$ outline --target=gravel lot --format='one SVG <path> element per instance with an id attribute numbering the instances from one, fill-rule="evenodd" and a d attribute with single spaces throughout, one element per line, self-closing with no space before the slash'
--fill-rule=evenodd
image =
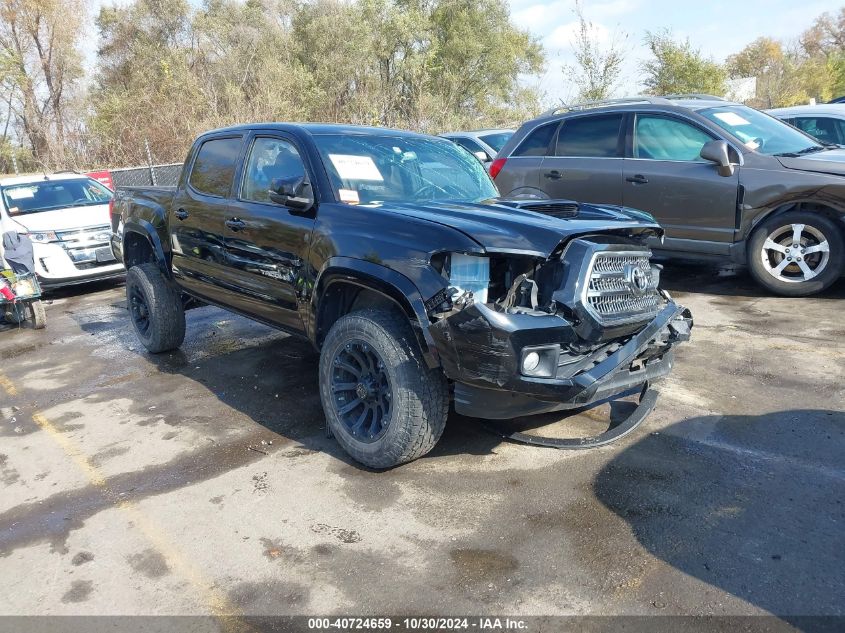
<path id="1" fill-rule="evenodd" d="M 333 440 L 325 438 L 316 382 L 317 356 L 307 343 L 210 307 L 188 312 L 188 337 L 181 351 L 155 358 L 143 353 L 128 324 L 122 286 L 109 284 L 73 289 L 53 297 L 46 331 L 5 328 L 0 342 L 0 614 L 544 614 L 708 614 L 845 615 L 845 281 L 821 297 L 798 300 L 768 297 L 745 277 L 721 278 L 712 270 L 676 267 L 665 271 L 665 286 L 694 312 L 693 342 L 679 348 L 676 370 L 662 385 L 657 410 L 638 431 L 613 446 L 579 453 L 508 444 L 482 430 L 477 421 L 452 415 L 441 443 L 429 457 L 387 472 L 371 472 L 349 461 Z M 530 424 L 589 429 L 606 409 L 589 415 L 540 417 Z"/>

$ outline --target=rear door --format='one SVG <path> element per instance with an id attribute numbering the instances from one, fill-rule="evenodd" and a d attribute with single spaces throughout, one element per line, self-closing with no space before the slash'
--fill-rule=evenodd
<path id="1" fill-rule="evenodd" d="M 545 192 L 540 176 L 540 169 L 544 158 L 549 152 L 556 135 L 559 125 L 559 121 L 554 121 L 539 126 L 531 131 L 526 136 L 507 157 L 505 164 L 496 176 L 494 181 L 502 197 L 541 197 Z"/>
<path id="2" fill-rule="evenodd" d="M 237 282 L 230 277 L 224 242 L 224 230 L 233 188 L 236 169 L 243 144 L 243 135 L 229 134 L 203 138 L 188 165 L 188 170 L 174 197 L 168 222 L 173 252 L 173 270 L 190 292 L 219 303 L 230 304 L 237 293 Z"/>
<path id="3" fill-rule="evenodd" d="M 614 204 L 622 204 L 622 175 L 624 150 L 623 113 L 585 115 L 564 119 L 551 150 L 551 154 L 545 157 L 540 167 L 540 187 L 552 198 L 565 198 L 583 202 Z"/>
<path id="4" fill-rule="evenodd" d="M 307 172 L 303 159 L 304 153 L 292 137 L 276 132 L 269 134 L 255 134 L 249 140 L 240 186 L 226 218 L 225 241 L 228 265 L 232 276 L 238 277 L 244 310 L 263 319 L 296 331 L 304 330 L 298 306 L 298 298 L 303 287 L 303 268 L 307 259 L 310 238 L 315 219 L 313 210 L 304 214 L 270 201 L 268 193 L 272 179 L 308 176 L 310 181 L 315 181 Z"/>
<path id="5" fill-rule="evenodd" d="M 718 175 L 715 164 L 700 158 L 700 152 L 703 145 L 716 137 L 693 121 L 662 113 L 638 113 L 631 118 L 629 154 L 624 161 L 624 205 L 652 213 L 666 231 L 666 238 L 662 248 L 716 254 L 728 254 L 730 245 L 734 239 L 740 167 L 735 168 L 733 176 L 725 177 Z"/>

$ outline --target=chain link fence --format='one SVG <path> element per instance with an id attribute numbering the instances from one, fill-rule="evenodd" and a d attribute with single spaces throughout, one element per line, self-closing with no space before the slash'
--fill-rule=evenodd
<path id="1" fill-rule="evenodd" d="M 110 169 L 111 178 L 115 188 L 134 186 L 176 186 L 182 169 L 182 163 L 173 163 L 149 166 L 126 168 Z"/>

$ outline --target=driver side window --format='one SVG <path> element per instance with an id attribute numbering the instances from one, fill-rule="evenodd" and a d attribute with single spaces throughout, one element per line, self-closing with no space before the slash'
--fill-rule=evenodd
<path id="1" fill-rule="evenodd" d="M 295 146 L 288 141 L 276 138 L 266 138 L 259 137 L 254 141 L 245 170 L 240 198 L 247 201 L 262 202 L 270 203 L 269 191 L 273 179 L 305 177 L 305 170 L 303 162 Z"/>
<path id="2" fill-rule="evenodd" d="M 678 120 L 661 116 L 637 115 L 634 139 L 634 158 L 674 161 L 700 161 L 700 152 L 704 144 L 710 141 L 712 137 L 696 127 Z"/>

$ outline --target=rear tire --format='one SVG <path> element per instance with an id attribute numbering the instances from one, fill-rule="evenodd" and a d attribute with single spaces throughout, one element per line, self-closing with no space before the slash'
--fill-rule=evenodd
<path id="1" fill-rule="evenodd" d="M 185 316 L 179 291 L 171 281 L 167 279 L 155 263 L 146 263 L 128 269 L 126 280 L 127 306 L 134 329 L 140 341 L 150 353 L 160 353 L 176 349 L 182 344 L 185 334 Z"/>
<path id="2" fill-rule="evenodd" d="M 448 413 L 448 386 L 443 372 L 426 366 L 406 316 L 398 311 L 381 309 L 368 309 L 344 316 L 334 324 L 323 343 L 320 360 L 320 389 L 323 406 L 331 432 L 345 451 L 356 461 L 373 468 L 388 468 L 417 459 L 430 451 L 442 435 Z"/>
<path id="3" fill-rule="evenodd" d="M 750 272 L 757 282 L 776 294 L 791 297 L 801 297 L 816 294 L 829 287 L 842 275 L 845 264 L 845 249 L 842 231 L 832 220 L 819 213 L 803 211 L 791 211 L 766 220 L 754 231 L 747 245 L 747 255 Z"/>

